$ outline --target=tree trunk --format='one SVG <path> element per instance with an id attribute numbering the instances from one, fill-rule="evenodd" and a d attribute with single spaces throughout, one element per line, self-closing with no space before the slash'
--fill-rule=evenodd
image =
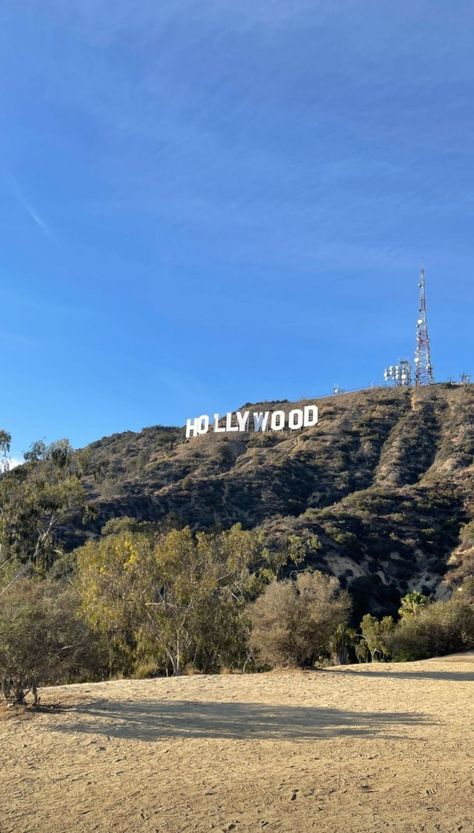
<path id="1" fill-rule="evenodd" d="M 22 679 L 17 678 L 13 683 L 14 705 L 25 705 L 25 685 Z"/>
<path id="2" fill-rule="evenodd" d="M 181 662 L 180 645 L 180 641 L 178 636 L 176 643 L 176 647 L 175 668 L 175 672 L 176 676 L 180 676 L 181 670 Z"/>

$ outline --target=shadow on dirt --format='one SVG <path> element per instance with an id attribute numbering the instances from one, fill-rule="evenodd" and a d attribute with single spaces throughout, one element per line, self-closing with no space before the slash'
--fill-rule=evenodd
<path id="1" fill-rule="evenodd" d="M 402 737 L 406 743 L 406 733 L 396 734 L 401 730 L 429 722 L 422 715 L 399 712 L 360 712 L 312 707 L 267 705 L 258 703 L 236 703 L 181 701 L 141 701 L 116 703 L 100 700 L 68 709 L 68 713 L 76 718 L 62 724 L 55 723 L 50 728 L 55 731 L 105 735 L 109 737 L 150 741 L 168 738 L 198 738 L 279 740 L 303 741 L 350 736 L 394 738 Z"/>
<path id="2" fill-rule="evenodd" d="M 402 671 L 397 671 L 393 672 L 386 670 L 358 670 L 356 671 L 347 669 L 334 672 L 339 674 L 350 675 L 379 678 L 415 680 L 418 679 L 426 681 L 433 680 L 433 681 L 474 682 L 474 672 L 425 671 L 416 672 Z"/>

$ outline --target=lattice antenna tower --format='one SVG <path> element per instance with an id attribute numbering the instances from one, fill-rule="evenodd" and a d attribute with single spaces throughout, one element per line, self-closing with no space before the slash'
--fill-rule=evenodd
<path id="1" fill-rule="evenodd" d="M 415 358 L 415 386 L 427 385 L 434 383 L 434 378 L 433 369 L 431 361 L 431 354 L 430 341 L 428 332 L 427 319 L 426 288 L 425 273 L 423 264 L 420 269 L 419 294 L 419 316 L 417 322 L 417 342 Z"/>

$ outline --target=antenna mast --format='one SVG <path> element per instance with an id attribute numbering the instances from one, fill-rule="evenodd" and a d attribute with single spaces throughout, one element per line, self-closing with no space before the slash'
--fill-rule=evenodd
<path id="1" fill-rule="evenodd" d="M 426 301 L 426 293 L 425 272 L 422 264 L 420 271 L 420 277 L 419 288 L 420 292 L 419 309 L 419 316 L 417 322 L 417 344 L 415 358 L 415 385 L 418 386 L 432 384 L 434 380 L 433 370 L 431 360 L 431 350 L 427 324 Z"/>

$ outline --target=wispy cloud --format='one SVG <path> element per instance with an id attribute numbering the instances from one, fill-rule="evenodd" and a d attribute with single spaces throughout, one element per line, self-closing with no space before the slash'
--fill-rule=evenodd
<path id="1" fill-rule="evenodd" d="M 56 242 L 57 242 L 55 237 L 48 226 L 45 222 L 39 215 L 33 206 L 25 199 L 20 199 L 25 209 L 32 219 L 44 234 L 51 239 Z"/>
<path id="2" fill-rule="evenodd" d="M 48 225 L 40 215 L 31 201 L 27 198 L 12 174 L 9 174 L 9 177 L 14 195 L 17 201 L 24 209 L 31 219 L 44 235 L 57 244 L 57 239 Z"/>

